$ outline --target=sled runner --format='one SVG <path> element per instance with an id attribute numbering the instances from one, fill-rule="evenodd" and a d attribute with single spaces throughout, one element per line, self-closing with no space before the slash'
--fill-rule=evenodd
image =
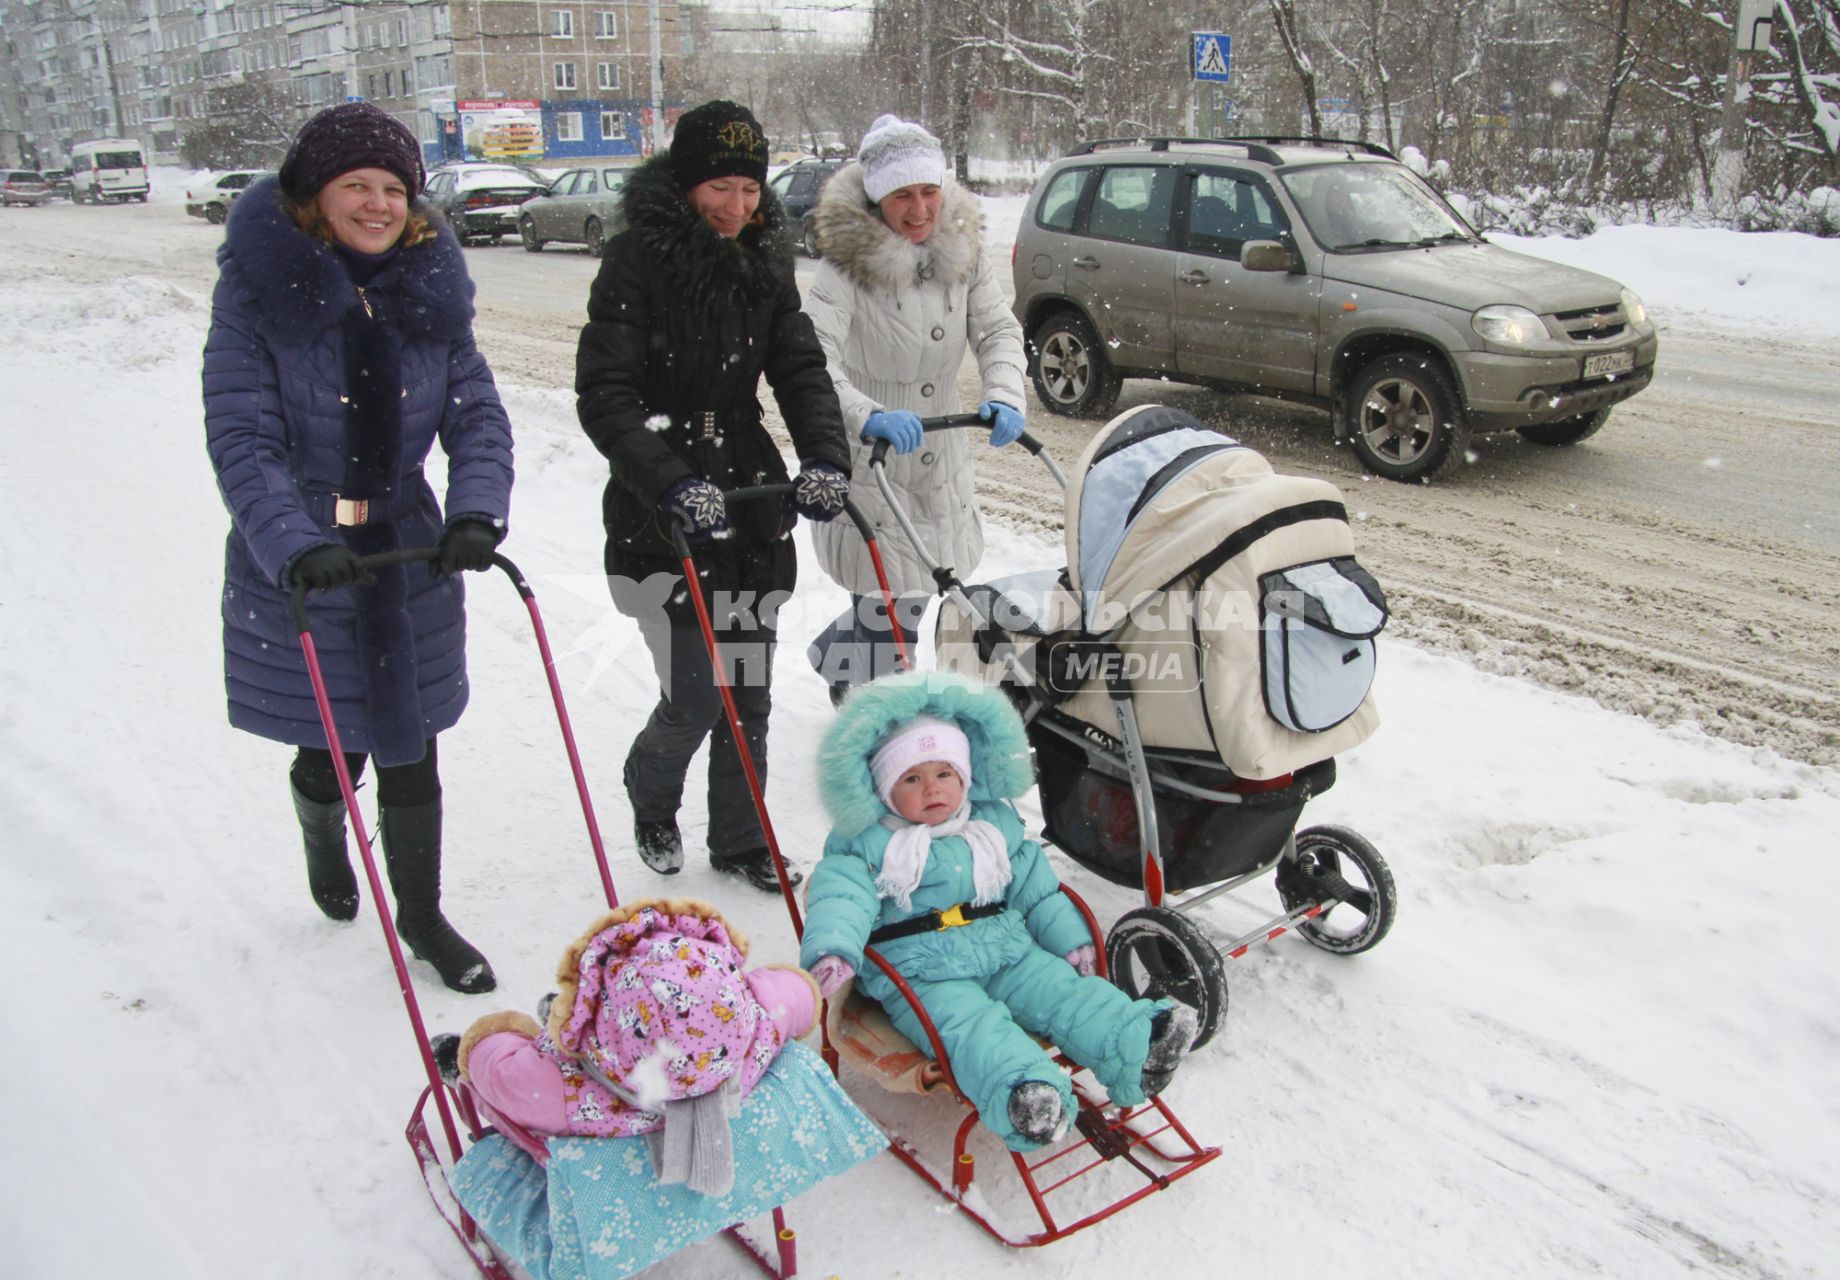
<path id="1" fill-rule="evenodd" d="M 310 628 L 304 583 L 293 590 L 292 615 L 358 849 L 427 1079 L 404 1130 L 436 1208 L 481 1274 L 494 1280 L 602 1280 L 625 1275 L 719 1231 L 737 1243 L 765 1274 L 784 1280 L 796 1274 L 796 1239 L 780 1206 L 821 1179 L 865 1158 L 880 1146 L 852 1124 L 846 1101 L 811 1051 L 792 1044 L 774 1065 L 734 1123 L 749 1138 L 746 1190 L 718 1200 L 657 1183 L 648 1166 L 642 1138 L 560 1139 L 568 1176 L 545 1170 L 495 1128 L 485 1125 L 465 1081 L 452 1088 L 441 1078 L 396 933 L 338 733 Z M 505 572 L 524 601 L 539 649 L 607 905 L 619 904 L 550 649 L 532 589 L 511 560 L 495 553 L 493 563 Z M 586 1256 L 582 1233 L 606 1229 L 608 1203 L 618 1206 L 642 1192 L 653 1206 L 648 1214 L 620 1219 L 636 1235 L 626 1240 L 622 1257 Z M 438 547 L 373 554 L 362 561 L 369 569 L 438 559 Z M 810 1143 L 781 1141 L 814 1116 L 823 1117 L 824 1159 L 811 1159 Z M 775 1238 L 763 1246 L 739 1224 L 770 1211 Z M 447 1153 L 439 1151 L 428 1114 L 431 1104 Z M 586 1188 L 597 1188 L 612 1201 L 599 1203 Z M 541 1148 L 542 1140 L 522 1132 L 518 1136 Z"/>
<path id="2" fill-rule="evenodd" d="M 1112 883 L 1143 889 L 1144 904 L 1116 920 L 1102 946 L 1114 981 L 1132 995 L 1174 997 L 1200 1013 L 1196 1048 L 1217 1033 L 1228 1003 L 1224 960 L 1293 930 L 1324 951 L 1354 955 L 1380 942 L 1395 917 L 1396 897 L 1390 869 L 1367 839 L 1341 825 L 1295 829 L 1305 804 L 1335 781 L 1334 753 L 1363 741 L 1379 723 L 1369 691 L 1385 605 L 1378 585 L 1356 562 L 1341 496 L 1328 482 L 1276 475 L 1262 456 L 1178 410 L 1146 404 L 1115 417 L 1087 446 L 1070 480 L 1030 434 L 1018 439 L 1064 489 L 1067 567 L 967 586 L 928 550 L 885 475 L 886 442 L 876 442 L 869 468 L 897 522 L 945 597 L 934 632 L 939 665 L 1005 687 L 1023 716 L 1037 760 L 1046 838 L 1079 864 Z M 1196 907 L 1272 873 L 1282 913 L 1224 942 L 1214 942 L 1191 917 Z M 974 414 L 922 420 L 928 431 L 984 425 Z"/>
<path id="3" fill-rule="evenodd" d="M 871 946 L 863 954 L 895 983 L 926 1031 L 928 1045 L 918 1049 L 897 1032 L 879 1005 L 848 993 L 825 1004 L 825 1056 L 834 1071 L 843 1056 L 885 1090 L 944 1094 L 964 1108 L 944 1169 L 924 1156 L 914 1143 L 883 1122 L 891 1152 L 993 1237 L 1015 1248 L 1048 1244 L 1106 1218 L 1173 1183 L 1219 1156 L 1219 1148 L 1200 1146 L 1159 1096 L 1137 1107 L 1115 1107 L 1082 1068 L 1062 1055 L 1056 1061 L 1074 1074 L 1077 1118 L 1065 1138 L 1033 1153 L 1006 1152 L 1041 1226 L 1030 1232 L 1000 1225 L 975 1181 L 977 1159 L 969 1144 L 979 1125 L 979 1113 L 958 1086 L 936 1027 L 904 978 Z M 796 936 L 804 938 L 804 920 L 790 881 L 724 667 L 692 551 L 681 524 L 673 523 L 671 532 L 757 814 Z M 894 603 L 874 531 L 853 502 L 844 510 L 864 540 L 889 618 L 894 616 Z M 1099 1203 L 1057 1212 L 1058 1206 L 1072 1200 L 1074 1184 L 1087 1176 L 1129 1169 L 1129 1175 L 1104 1180 Z M 1069 887 L 1061 886 L 1088 925 L 1101 977 L 1105 974 L 1104 938 L 1089 908 Z M 783 500 L 793 486 L 777 484 L 726 491 L 723 501 Z M 893 633 L 902 667 L 911 667 L 913 660 L 898 630 Z M 1063 1193 L 1052 1206 L 1048 1197 Z"/>

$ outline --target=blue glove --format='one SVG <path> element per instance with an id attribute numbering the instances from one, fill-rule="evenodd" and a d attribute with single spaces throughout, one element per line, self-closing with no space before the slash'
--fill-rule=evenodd
<path id="1" fill-rule="evenodd" d="M 665 494 L 660 507 L 667 517 L 673 517 L 683 525 L 687 541 L 693 543 L 705 543 L 729 531 L 729 524 L 724 497 L 719 488 L 702 477 L 687 476 L 675 483 Z"/>
<path id="2" fill-rule="evenodd" d="M 850 489 L 849 477 L 840 469 L 827 461 L 813 459 L 805 463 L 794 482 L 792 504 L 797 513 L 814 522 L 828 522 L 843 513 Z"/>
<path id="3" fill-rule="evenodd" d="M 883 410 L 870 415 L 864 424 L 863 435 L 865 439 L 881 439 L 889 441 L 895 453 L 904 455 L 920 447 L 924 432 L 919 416 L 909 411 L 899 410 Z"/>
<path id="4" fill-rule="evenodd" d="M 978 417 L 994 423 L 989 438 L 990 445 L 994 447 L 1006 446 L 1017 440 L 1025 429 L 1024 415 L 1021 411 L 1005 403 L 997 401 L 984 401 L 978 405 Z"/>

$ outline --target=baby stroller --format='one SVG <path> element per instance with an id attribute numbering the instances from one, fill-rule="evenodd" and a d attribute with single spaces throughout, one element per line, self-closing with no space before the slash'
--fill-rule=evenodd
<path id="1" fill-rule="evenodd" d="M 1105 951 L 1113 980 L 1134 995 L 1173 997 L 1198 1009 L 1197 1048 L 1217 1031 L 1228 1004 L 1224 961 L 1293 929 L 1323 950 L 1346 955 L 1371 949 L 1392 926 L 1397 898 L 1387 863 L 1367 840 L 1344 826 L 1295 827 L 1306 803 L 1335 782 L 1334 754 L 1362 742 L 1379 723 L 1371 697 L 1375 637 L 1387 619 L 1381 588 L 1356 562 L 1341 496 L 1328 482 L 1276 475 L 1261 455 L 1175 409 L 1146 404 L 1116 417 L 1088 444 L 1070 482 L 1032 436 L 1020 438 L 1065 490 L 1066 567 L 967 586 L 931 556 L 885 477 L 885 444 L 873 450 L 870 469 L 893 514 L 945 596 L 936 628 L 938 666 L 1003 685 L 1023 715 L 1037 759 L 1046 837 L 1079 864 L 1112 883 L 1143 889 L 1144 905 L 1123 914 L 1107 933 Z M 1216 944 L 1190 916 L 1196 907 L 1273 872 L 1282 912 L 1239 936 Z M 977 425 L 974 415 L 927 420 L 928 430 Z"/>

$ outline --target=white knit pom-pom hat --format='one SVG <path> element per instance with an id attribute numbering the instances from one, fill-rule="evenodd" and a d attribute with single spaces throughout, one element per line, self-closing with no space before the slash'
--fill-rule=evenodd
<path id="1" fill-rule="evenodd" d="M 863 169 L 864 190 L 869 199 L 877 204 L 890 193 L 906 186 L 917 184 L 945 185 L 950 172 L 940 141 L 919 124 L 902 120 L 893 114 L 884 114 L 876 119 L 861 141 L 858 157 Z"/>

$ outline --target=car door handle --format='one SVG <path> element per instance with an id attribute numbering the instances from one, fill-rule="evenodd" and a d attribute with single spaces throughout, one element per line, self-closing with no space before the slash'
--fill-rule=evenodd
<path id="1" fill-rule="evenodd" d="M 1179 275 L 1178 279 L 1183 282 L 1196 285 L 1201 285 L 1209 282 L 1211 278 L 1205 270 L 1199 269 L 1192 269 Z"/>
<path id="2" fill-rule="evenodd" d="M 1097 269 L 1100 265 L 1097 259 L 1087 255 L 1083 255 L 1072 259 L 1072 265 L 1086 269 Z"/>

